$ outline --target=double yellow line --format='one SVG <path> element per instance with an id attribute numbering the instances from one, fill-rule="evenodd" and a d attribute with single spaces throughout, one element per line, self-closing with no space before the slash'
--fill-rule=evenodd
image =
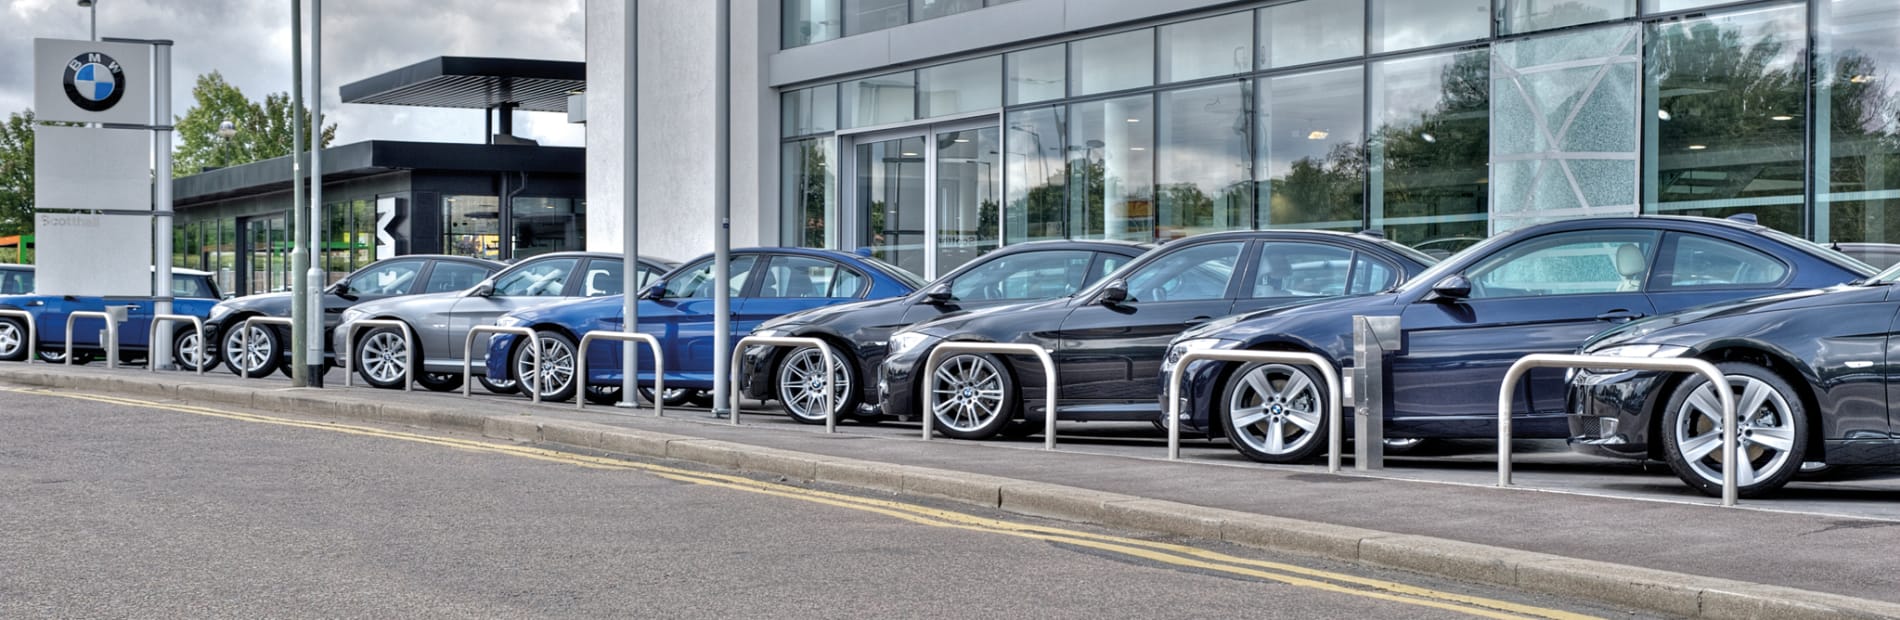
<path id="1" fill-rule="evenodd" d="M 860 497 L 726 475 L 522 446 L 421 435 L 360 426 L 305 421 L 119 397 L 15 387 L 7 391 L 153 409 L 243 421 L 391 439 L 598 469 L 639 471 L 675 481 L 748 492 L 879 514 L 921 525 L 1016 537 L 1088 548 L 1155 563 L 1291 585 L 1335 593 L 1458 612 L 1488 618 L 1530 618 L 1577 619 L 1591 616 L 1287 564 L 1244 558 L 1188 546 L 1007 521 L 894 501 Z"/>

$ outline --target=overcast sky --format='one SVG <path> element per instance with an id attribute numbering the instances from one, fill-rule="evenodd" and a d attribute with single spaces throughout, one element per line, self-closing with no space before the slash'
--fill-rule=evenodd
<path id="1" fill-rule="evenodd" d="M 340 85 L 437 56 L 452 55 L 583 61 L 584 57 L 584 0 L 428 0 L 424 2 L 391 2 L 387 0 L 332 0 L 323 3 L 323 102 L 326 119 L 339 125 L 336 145 L 371 139 L 482 142 L 483 115 L 480 111 L 356 104 L 341 106 L 337 94 Z M 96 0 L 99 36 L 173 40 L 173 113 L 180 115 L 192 104 L 191 87 L 198 75 L 216 70 L 255 102 L 270 93 L 291 89 L 289 0 Z M 89 11 L 76 6 L 75 0 L 0 0 L 0 118 L 32 106 L 32 38 L 87 39 Z M 584 145 L 583 126 L 567 123 L 564 114 L 517 113 L 515 132 L 550 145 Z M 302 0 L 307 32 L 310 0 Z"/>

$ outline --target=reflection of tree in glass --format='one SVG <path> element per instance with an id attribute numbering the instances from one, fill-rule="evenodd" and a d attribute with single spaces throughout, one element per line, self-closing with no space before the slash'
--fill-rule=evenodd
<path id="1" fill-rule="evenodd" d="M 1891 73 L 1883 74 L 1875 60 L 1850 50 L 1830 66 L 1825 60 L 1816 65 L 1822 73 L 1818 83 L 1828 90 L 1830 118 L 1828 152 L 1817 153 L 1830 158 L 1827 193 L 1876 192 L 1900 188 L 1900 104 L 1889 90 L 1881 86 L 1893 78 Z M 1900 218 L 1888 218 L 1887 213 L 1897 206 L 1895 199 L 1876 199 L 1831 202 L 1830 240 L 1900 242 Z"/>
<path id="2" fill-rule="evenodd" d="M 1373 132 L 1375 166 L 1383 166 L 1384 184 L 1372 191 L 1383 193 L 1384 216 L 1390 218 L 1485 213 L 1489 147 L 1489 54 L 1481 51 L 1458 54 L 1440 73 L 1438 103 L 1413 118 L 1389 118 Z M 1437 225 L 1397 227 L 1387 233 L 1402 243 L 1412 243 L 1451 232 L 1450 227 L 1441 231 Z"/>
<path id="3" fill-rule="evenodd" d="M 1323 159 L 1304 157 L 1292 162 L 1286 175 L 1269 180 L 1265 197 L 1268 202 L 1270 224 L 1276 226 L 1315 222 L 1351 222 L 1337 229 L 1356 230 L 1363 214 L 1366 155 L 1364 146 L 1356 143 L 1340 143 L 1333 146 Z"/>
<path id="4" fill-rule="evenodd" d="M 827 184 L 828 161 L 825 150 L 820 147 L 820 140 L 811 140 L 798 145 L 803 165 L 799 176 L 796 196 L 804 221 L 801 245 L 805 247 L 826 247 L 827 210 L 829 191 Z"/>

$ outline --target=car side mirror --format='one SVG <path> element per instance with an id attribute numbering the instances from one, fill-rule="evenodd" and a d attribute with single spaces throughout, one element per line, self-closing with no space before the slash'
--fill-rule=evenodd
<path id="1" fill-rule="evenodd" d="M 1108 283 L 1104 288 L 1099 298 L 1102 303 L 1106 305 L 1113 305 L 1123 303 L 1129 299 L 1127 284 L 1124 280 L 1116 280 Z"/>
<path id="2" fill-rule="evenodd" d="M 662 280 L 658 280 L 644 290 L 639 294 L 638 299 L 647 300 L 657 300 L 663 298 L 666 288 L 666 283 Z"/>
<path id="3" fill-rule="evenodd" d="M 350 281 L 346 277 L 333 284 L 325 290 L 325 294 L 332 294 L 347 300 L 356 300 L 357 296 L 349 292 Z"/>
<path id="4" fill-rule="evenodd" d="M 1447 300 L 1454 301 L 1468 298 L 1471 293 L 1471 284 L 1468 278 L 1462 275 L 1453 275 L 1445 277 L 1435 284 L 1432 289 L 1432 294 L 1427 301 Z"/>
<path id="5" fill-rule="evenodd" d="M 471 295 L 481 297 L 491 297 L 494 293 L 494 283 L 489 280 L 483 280 L 474 287 L 471 291 Z"/>
<path id="6" fill-rule="evenodd" d="M 951 302 L 953 298 L 950 287 L 946 284 L 938 284 L 927 289 L 924 293 L 924 302 L 929 304 L 940 305 Z"/>

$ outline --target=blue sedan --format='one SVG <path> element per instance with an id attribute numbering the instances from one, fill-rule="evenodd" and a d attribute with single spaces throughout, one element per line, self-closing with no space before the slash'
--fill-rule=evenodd
<path id="1" fill-rule="evenodd" d="M 1743 222 L 1694 217 L 1659 216 L 1579 219 L 1528 227 L 1492 237 L 1448 259 L 1393 292 L 1274 309 L 1220 320 L 1181 334 L 1163 362 L 1163 378 L 1184 352 L 1199 349 L 1276 349 L 1314 352 L 1342 367 L 1352 363 L 1352 316 L 1399 317 L 1402 348 L 1388 357 L 1386 435 L 1395 438 L 1494 438 L 1497 430 L 1496 394 L 1508 366 L 1527 353 L 1570 353 L 1596 333 L 1636 318 L 1717 302 L 1832 285 L 1872 276 L 1874 269 L 1840 253 L 1775 230 Z M 1295 462 L 1317 453 L 1326 434 L 1318 375 L 1310 369 L 1270 363 L 1239 364 L 1199 361 L 1184 369 L 1183 425 L 1223 435 L 1245 456 L 1265 462 Z M 1513 430 L 1519 438 L 1567 438 L 1564 370 L 1533 369 L 1518 394 Z"/>
<path id="2" fill-rule="evenodd" d="M 115 299 L 110 302 L 100 296 L 18 295 L 0 295 L 0 309 L 21 310 L 31 313 L 35 324 L 38 355 L 43 361 L 64 363 L 65 329 L 69 314 L 80 311 L 103 312 L 108 305 L 127 307 L 127 318 L 119 327 L 119 348 L 122 359 L 132 360 L 144 357 L 149 345 L 148 340 L 155 304 L 151 298 Z M 211 273 L 175 267 L 172 271 L 172 313 L 205 318 L 222 297 Z M 104 352 L 101 334 L 106 329 L 103 319 L 81 318 L 73 321 L 74 363 L 87 363 Z M 26 358 L 24 323 L 13 317 L 0 317 L 0 360 L 14 361 Z M 196 333 L 189 325 L 175 325 L 170 332 L 179 364 L 189 370 L 196 370 L 201 352 Z"/>
<path id="3" fill-rule="evenodd" d="M 734 249 L 730 261 L 731 337 L 733 343 L 765 321 L 781 315 L 826 305 L 907 295 L 924 284 L 913 274 L 875 259 L 839 251 L 790 248 Z M 640 296 L 638 331 L 658 337 L 664 352 L 668 404 L 680 404 L 696 391 L 714 388 L 713 361 L 732 352 L 714 350 L 714 286 L 712 258 L 709 254 L 668 273 Z M 624 331 L 623 300 L 619 295 L 523 309 L 500 317 L 499 326 L 526 326 L 537 331 L 543 366 L 538 381 L 532 369 L 532 354 L 510 334 L 492 337 L 487 354 L 487 375 L 493 382 L 525 378 L 527 385 L 538 387 L 544 400 L 564 400 L 574 396 L 574 344 L 590 331 Z M 622 371 L 620 343 L 604 342 L 589 349 L 586 398 L 599 402 L 618 402 Z M 646 347 L 640 347 L 640 383 L 651 385 L 653 361 Z"/>

